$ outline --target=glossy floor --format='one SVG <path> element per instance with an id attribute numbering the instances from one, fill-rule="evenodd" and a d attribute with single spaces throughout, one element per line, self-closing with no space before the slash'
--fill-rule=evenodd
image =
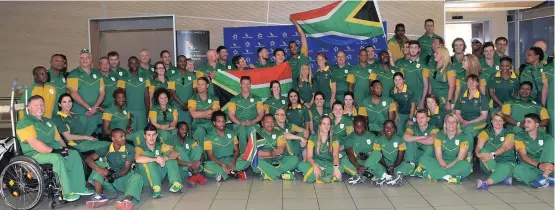
<path id="1" fill-rule="evenodd" d="M 486 191 L 479 191 L 475 189 L 475 180 L 484 178 L 485 174 L 478 172 L 469 178 L 464 180 L 462 185 L 457 185 L 414 178 L 407 178 L 402 187 L 390 188 L 392 187 L 375 188 L 368 183 L 364 183 L 353 186 L 346 183 L 320 184 L 307 184 L 299 181 L 300 175 L 296 181 L 261 181 L 258 176 L 250 176 L 247 181 L 231 180 L 220 183 L 211 180 L 206 184 L 190 188 L 179 194 L 170 193 L 167 188 L 163 190 L 163 197 L 159 199 L 151 199 L 152 190 L 144 190 L 141 202 L 137 204 L 134 209 L 147 210 L 159 209 L 164 210 L 178 209 L 199 210 L 242 210 L 246 209 L 261 210 L 302 209 L 369 209 L 454 210 L 480 209 L 489 210 L 521 209 L 526 210 L 552 210 L 554 203 L 554 187 L 543 189 L 532 189 L 519 183 L 512 186 L 492 186 Z M 66 210 L 87 209 L 84 204 L 88 196 L 84 196 L 78 201 L 55 208 Z M 100 209 L 115 209 L 114 201 L 110 201 L 108 205 Z M 46 201 L 35 209 L 46 209 Z M 2 201 L 0 209 L 8 209 Z"/>

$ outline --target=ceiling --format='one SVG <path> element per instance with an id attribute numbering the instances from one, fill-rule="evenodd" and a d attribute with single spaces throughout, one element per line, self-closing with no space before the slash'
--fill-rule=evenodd
<path id="1" fill-rule="evenodd" d="M 504 11 L 520 9 L 524 9 L 534 7 L 544 2 L 545 1 L 532 1 L 520 0 L 522 1 L 515 0 L 495 1 L 473 0 L 445 0 L 445 12 L 473 12 L 496 11 Z"/>

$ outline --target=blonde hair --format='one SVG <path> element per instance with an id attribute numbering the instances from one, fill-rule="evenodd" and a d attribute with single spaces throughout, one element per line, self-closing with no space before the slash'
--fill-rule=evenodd
<path id="1" fill-rule="evenodd" d="M 491 115 L 491 119 L 492 119 L 497 116 L 504 120 L 505 121 L 504 119 L 505 115 L 502 111 L 495 111 L 497 112 L 493 112 Z"/>
<path id="2" fill-rule="evenodd" d="M 302 70 L 305 65 L 308 69 L 308 79 L 307 83 L 308 82 L 311 87 L 312 85 L 312 71 L 309 65 L 308 64 L 304 64 L 300 66 L 302 67 L 301 68 L 299 74 L 298 86 L 301 87 L 303 87 L 303 78 L 302 74 L 303 74 Z"/>
<path id="3" fill-rule="evenodd" d="M 466 54 L 463 59 L 467 61 L 465 62 L 468 62 L 468 69 L 464 69 L 466 70 L 466 75 L 474 74 L 479 75 L 480 75 L 481 71 L 481 66 L 479 60 L 475 55 L 471 54 Z"/>
<path id="4" fill-rule="evenodd" d="M 447 69 L 451 64 L 451 59 L 449 55 L 448 49 L 444 47 L 438 47 L 438 49 L 437 49 L 441 55 L 442 56 L 443 64 L 441 71 L 442 77 L 443 77 L 443 81 L 444 83 L 447 79 L 447 72 L 446 74 Z"/>
<path id="5" fill-rule="evenodd" d="M 448 114 L 447 113 L 444 119 L 443 131 L 446 136 L 447 134 L 446 128 L 447 126 L 447 118 L 452 117 L 456 120 L 457 126 L 457 130 L 456 134 L 458 135 L 462 133 L 461 124 L 459 120 L 454 112 L 452 112 Z"/>

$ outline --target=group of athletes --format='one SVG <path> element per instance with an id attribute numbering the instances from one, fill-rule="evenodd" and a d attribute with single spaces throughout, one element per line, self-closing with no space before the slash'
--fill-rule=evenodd
<path id="1" fill-rule="evenodd" d="M 39 162 L 52 164 L 59 178 L 64 200 L 74 201 L 85 195 L 93 195 L 86 205 L 92 208 L 104 205 L 109 201 L 103 193 L 104 189 L 124 192 L 124 198 L 116 202 L 117 209 L 131 209 L 140 198 L 143 187 L 152 188 L 154 198 L 162 197 L 161 182 L 167 178 L 170 192 L 182 192 L 183 180 L 191 186 L 208 182 L 206 177 L 221 181 L 231 178 L 246 179 L 249 166 L 263 180 L 294 179 L 297 172 L 305 183 L 325 183 L 342 181 L 343 173 L 350 174 L 349 183 L 357 184 L 369 179 L 375 186 L 400 185 L 404 176 L 415 176 L 458 184 L 473 172 L 473 165 L 477 163 L 489 178 L 477 182 L 477 189 L 485 189 L 494 184 L 512 184 L 513 178 L 532 187 L 546 187 L 553 184 L 553 129 L 549 122 L 553 117 L 553 61 L 545 55 L 546 43 L 539 41 L 526 52 L 526 64 L 518 68 L 513 66 L 513 60 L 506 55 L 507 39 L 502 37 L 476 48 L 474 54 L 465 54 L 466 41 L 458 37 L 452 44 L 454 55 L 450 56 L 443 39 L 434 33 L 434 21 L 425 20 L 426 33 L 417 40 L 407 40 L 404 24 L 396 24 L 395 36 L 388 41 L 388 48 L 377 55 L 372 45 L 358 52 L 359 63 L 352 66 L 347 64 L 345 53 L 339 50 L 336 55 L 337 64 L 329 65 L 327 55 L 321 52 L 316 55 L 317 70 L 310 69 L 306 36 L 298 24 L 294 21 L 301 38 L 301 49 L 295 41 L 289 43 L 289 58 L 281 48 L 273 50 L 271 60 L 267 48 L 259 48 L 257 64 L 248 64 L 241 55 L 235 55 L 229 63 L 227 49 L 223 46 L 207 51 L 207 62 L 196 66 L 183 55 L 177 56 L 177 66 L 172 65 L 172 55 L 166 49 L 160 53 L 160 61 L 152 63 L 148 50 L 141 50 L 138 57 L 132 56 L 127 60 L 127 70 L 121 67 L 118 53 L 114 51 L 101 58 L 94 69 L 90 50 L 80 50 L 79 67 L 69 71 L 66 57 L 61 54 L 52 55 L 49 70 L 41 66 L 33 68 L 34 83 L 21 95 L 27 109 L 20 114 L 16 132 L 24 154 Z M 279 81 L 272 81 L 269 87 L 270 97 L 263 99 L 251 93 L 250 77 L 240 77 L 241 92 L 225 104 L 221 104 L 211 82 L 216 71 L 246 71 L 276 65 L 290 65 L 294 87 L 282 96 Z M 248 138 L 254 130 L 257 134 L 256 145 L 261 145 L 256 164 L 242 156 L 248 148 Z M 84 176 L 83 160 L 93 171 L 88 177 Z"/>

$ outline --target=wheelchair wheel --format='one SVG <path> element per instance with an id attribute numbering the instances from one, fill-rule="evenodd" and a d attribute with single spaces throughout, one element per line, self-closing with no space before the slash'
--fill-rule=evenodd
<path id="1" fill-rule="evenodd" d="M 0 180 L 7 186 L 0 193 L 6 204 L 13 209 L 20 209 L 24 210 L 31 209 L 38 205 L 41 201 L 43 197 L 45 189 L 44 182 L 44 178 L 42 174 L 42 169 L 37 165 L 33 163 L 16 157 L 4 169 L 0 175 Z"/>

